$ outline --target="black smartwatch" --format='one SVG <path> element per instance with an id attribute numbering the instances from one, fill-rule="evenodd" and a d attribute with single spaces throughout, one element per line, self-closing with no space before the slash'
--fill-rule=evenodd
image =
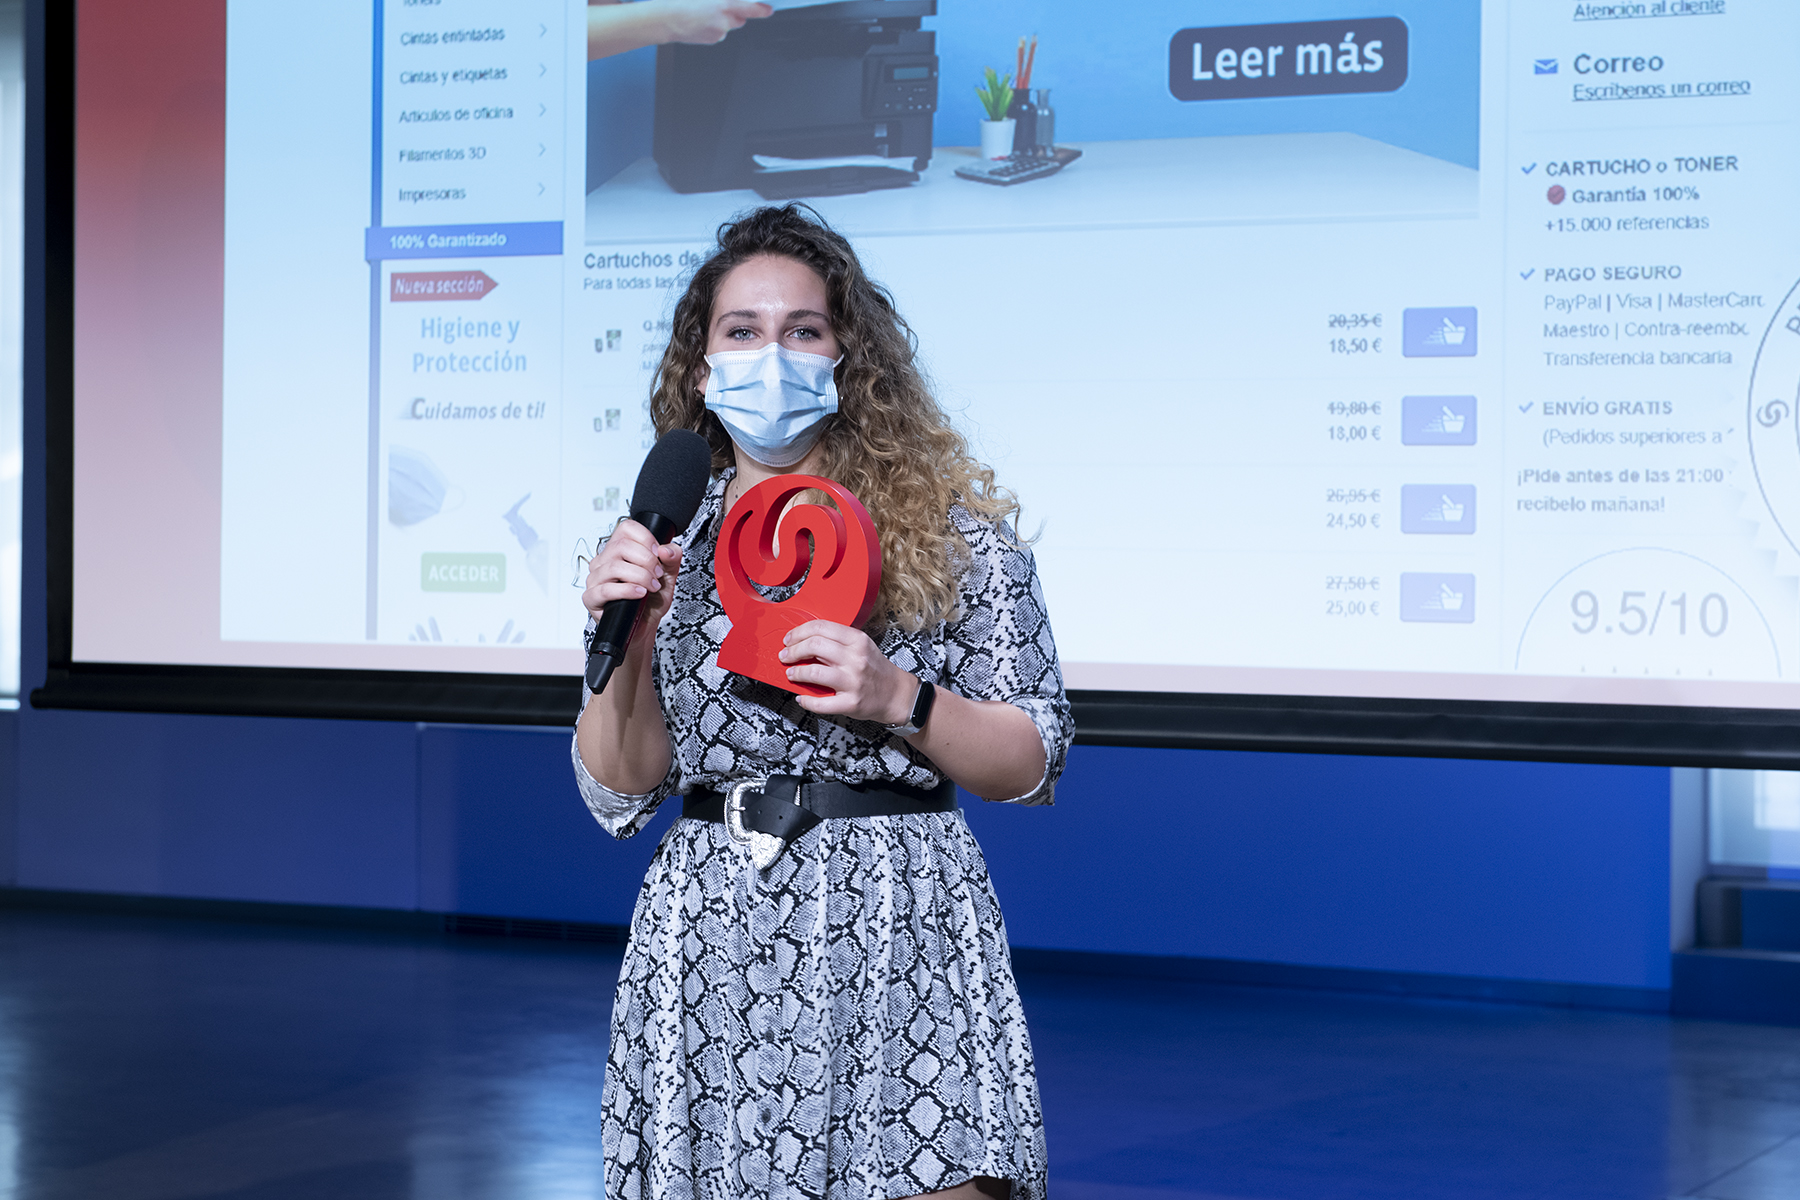
<path id="1" fill-rule="evenodd" d="M 910 715 L 904 723 L 885 726 L 889 732 L 901 736 L 910 736 L 921 732 L 928 720 L 935 698 L 935 686 L 930 682 L 922 679 Z"/>

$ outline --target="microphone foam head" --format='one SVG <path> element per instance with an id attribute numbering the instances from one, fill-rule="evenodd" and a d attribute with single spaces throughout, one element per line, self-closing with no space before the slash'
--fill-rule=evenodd
<path id="1" fill-rule="evenodd" d="M 690 430 L 674 429 L 662 436 L 648 454 L 638 475 L 631 502 L 631 512 L 653 512 L 667 518 L 681 531 L 691 522 L 705 494 L 711 471 L 711 448 L 704 437 Z"/>

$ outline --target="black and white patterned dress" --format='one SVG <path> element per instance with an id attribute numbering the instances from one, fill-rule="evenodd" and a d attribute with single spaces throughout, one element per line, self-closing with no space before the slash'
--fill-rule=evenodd
<path id="1" fill-rule="evenodd" d="M 614 1007 L 603 1101 L 606 1194 L 615 1200 L 732 1200 L 742 1196 L 878 1200 L 936 1191 L 983 1175 L 1012 1181 L 1017 1200 L 1042 1200 L 1047 1175 L 1035 1069 L 1002 921 L 983 858 L 960 812 L 826 820 L 791 843 L 764 873 L 717 823 L 679 819 L 659 845 L 636 905 Z M 941 781 L 931 763 L 877 724 L 808 714 L 788 692 L 720 670 L 716 655 L 730 625 L 714 585 L 713 554 L 727 474 L 714 481 L 688 533 L 674 603 L 656 634 L 656 686 L 675 752 L 670 774 L 652 794 L 623 796 L 597 783 L 573 753 L 581 795 L 600 824 L 619 838 L 636 833 L 670 794 L 778 772 L 850 782 L 899 780 L 928 789 Z M 1074 728 L 1031 554 L 957 508 L 951 516 L 971 548 L 956 619 L 912 635 L 890 629 L 878 644 L 893 663 L 969 699 L 1010 701 L 1031 716 L 1045 745 L 1047 774 L 1019 803 L 1049 804 Z"/>

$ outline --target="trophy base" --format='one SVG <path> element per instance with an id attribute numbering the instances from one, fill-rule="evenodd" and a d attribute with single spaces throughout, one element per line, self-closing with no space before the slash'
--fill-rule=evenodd
<path id="1" fill-rule="evenodd" d="M 734 625 L 722 644 L 717 659 L 720 668 L 799 695 L 822 697 L 836 695 L 833 689 L 787 679 L 786 671 L 791 664 L 782 663 L 778 656 L 788 631 L 817 618 L 811 613 L 790 611 L 784 606 L 780 608 L 760 609 L 743 625 Z"/>

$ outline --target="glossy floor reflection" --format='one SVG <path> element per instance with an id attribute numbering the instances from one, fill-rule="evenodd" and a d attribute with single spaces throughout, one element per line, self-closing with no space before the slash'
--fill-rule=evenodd
<path id="1" fill-rule="evenodd" d="M 296 1200 L 300 1199 L 561 1200 L 601 1196 L 598 1130 L 605 1027 L 617 958 L 603 949 L 503 939 L 411 937 L 330 930 L 0 910 L 0 1200 Z M 1023 977 L 1049 1120 L 1053 1192 L 1058 1200 L 1356 1200 L 1379 1197 L 1789 1200 L 1800 1195 L 1800 1030 L 1675 1021 L 1643 1016 L 1053 975 Z"/>

